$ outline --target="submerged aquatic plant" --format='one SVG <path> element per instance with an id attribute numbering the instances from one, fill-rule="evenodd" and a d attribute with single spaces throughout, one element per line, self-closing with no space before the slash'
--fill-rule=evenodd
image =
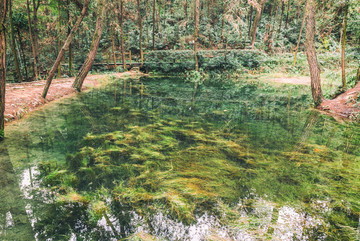
<path id="1" fill-rule="evenodd" d="M 296 224 L 300 230 L 291 229 L 291 233 L 300 239 L 328 237 L 334 239 L 354 237 L 358 223 L 359 197 L 356 191 L 359 183 L 356 177 L 359 172 L 358 134 L 353 132 L 354 128 L 335 123 L 327 118 L 302 110 L 309 99 L 301 87 L 275 89 L 271 85 L 254 81 L 232 82 L 224 86 L 216 80 L 204 83 L 199 90 L 195 100 L 190 99 L 193 94 L 192 84 L 173 81 L 157 83 L 153 83 L 146 83 L 145 94 L 141 95 L 135 89 L 130 96 L 128 89 L 115 106 L 101 106 L 103 114 L 95 122 L 89 114 L 93 130 L 77 144 L 78 150 L 69 155 L 65 160 L 41 162 L 39 166 L 44 186 L 50 187 L 55 196 L 55 210 L 68 209 L 61 214 L 71 216 L 70 220 L 80 219 L 89 231 L 90 236 L 102 237 L 101 231 L 105 224 L 113 237 L 128 237 L 136 239 L 145 230 L 158 238 L 158 230 L 154 223 L 158 219 L 189 229 L 203 218 L 210 218 L 214 227 L 223 228 L 234 240 L 240 232 L 255 237 L 280 239 L 284 229 L 280 224 L 288 212 L 299 220 Z M 201 237 L 209 240 L 218 238 L 218 233 L 211 232 Z M 256 101 L 246 101 L 257 95 Z M 80 207 L 77 212 L 69 212 L 76 207 Z M 170 231 L 163 227 L 162 234 Z M 110 93 L 114 95 L 114 88 L 110 88 Z M 141 85 L 138 81 L 131 86 Z M 137 229 L 140 225 L 144 230 Z"/>

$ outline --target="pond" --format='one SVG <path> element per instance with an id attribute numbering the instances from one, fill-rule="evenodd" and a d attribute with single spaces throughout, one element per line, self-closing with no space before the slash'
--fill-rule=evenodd
<path id="1" fill-rule="evenodd" d="M 331 118 L 311 109 L 310 87 L 263 83 L 249 79 L 233 80 L 214 78 L 194 88 L 194 84 L 175 77 L 143 77 L 132 79 L 115 79 L 108 85 L 50 105 L 31 114 L 26 118 L 7 127 L 7 138 L 0 146 L 0 240 L 256 240 L 270 239 L 279 240 L 359 240 L 360 184 L 360 140 L 359 123 L 338 123 Z"/>

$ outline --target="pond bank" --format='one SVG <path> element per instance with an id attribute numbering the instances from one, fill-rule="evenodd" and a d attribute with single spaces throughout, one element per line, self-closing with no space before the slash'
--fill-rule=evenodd
<path id="1" fill-rule="evenodd" d="M 8 83 L 6 86 L 5 120 L 6 124 L 21 118 L 28 113 L 44 105 L 49 102 L 59 99 L 71 96 L 77 92 L 72 88 L 72 84 L 75 78 L 74 76 L 70 78 L 66 78 L 54 79 L 48 93 L 46 100 L 44 100 L 41 96 L 46 80 L 41 80 L 33 82 L 13 83 Z M 140 73 L 133 71 L 127 71 L 129 72 L 120 73 L 88 75 L 83 85 L 82 91 L 101 86 L 104 81 L 110 76 L 114 76 L 121 79 L 122 77 L 139 75 Z"/>
<path id="2" fill-rule="evenodd" d="M 360 83 L 353 87 L 355 88 L 349 89 L 344 93 L 338 96 L 334 99 L 329 100 L 325 100 L 319 107 L 319 109 L 325 111 L 327 115 L 328 114 L 337 117 L 352 119 L 357 120 L 360 118 L 360 102 L 359 104 L 360 96 Z"/>

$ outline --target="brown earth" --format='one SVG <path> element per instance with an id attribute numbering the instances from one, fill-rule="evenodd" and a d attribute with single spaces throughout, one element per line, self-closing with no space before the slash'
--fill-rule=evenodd
<path id="1" fill-rule="evenodd" d="M 72 88 L 72 84 L 75 78 L 62 78 L 53 80 L 45 101 L 41 96 L 46 80 L 30 82 L 18 83 L 10 83 L 6 84 L 5 105 L 5 122 L 10 122 L 14 120 L 22 118 L 26 114 L 47 103 L 58 99 L 71 96 L 77 92 Z M 88 90 L 87 89 L 100 86 L 110 75 L 108 74 L 101 74 L 97 75 L 88 75 L 85 80 L 82 91 Z M 137 75 L 140 73 L 133 71 L 128 72 L 111 74 L 119 78 L 127 76 Z"/>
<path id="2" fill-rule="evenodd" d="M 280 83 L 291 84 L 307 85 L 309 85 L 311 84 L 311 80 L 310 77 L 303 76 L 305 77 L 286 77 L 274 78 L 269 81 Z"/>
<path id="3" fill-rule="evenodd" d="M 42 92 L 45 84 L 45 80 L 22 83 L 10 83 L 6 85 L 5 121 L 10 122 L 14 120 L 22 118 L 26 114 L 47 103 L 58 99 L 71 96 L 77 92 L 71 87 L 71 86 L 75 78 L 67 78 L 65 79 L 54 79 L 48 93 L 46 100 L 41 97 Z M 356 87 L 347 91 L 336 98 L 331 100 L 326 100 L 320 105 L 319 109 L 332 116 L 344 118 L 355 118 L 359 116 L 360 112 L 360 104 L 356 102 L 360 95 L 360 82 Z M 98 75 L 88 75 L 84 83 L 83 91 L 100 85 L 110 74 L 100 74 Z M 301 78 L 274 78 L 269 81 L 274 82 L 292 84 L 299 84 L 310 85 L 310 78 L 306 77 Z M 111 74 L 119 78 L 127 76 L 137 75 L 140 73 L 133 71 L 128 72 Z"/>
<path id="4" fill-rule="evenodd" d="M 358 119 L 360 114 L 360 104 L 359 100 L 360 94 L 360 83 L 353 88 L 348 90 L 334 99 L 330 100 L 325 100 L 319 107 L 319 109 L 325 111 L 331 115 L 343 118 Z"/>
<path id="5" fill-rule="evenodd" d="M 334 99 L 329 100 L 325 100 L 318 108 L 326 114 L 330 115 L 334 117 L 339 120 L 339 119 L 356 119 L 356 120 L 360 118 L 360 105 L 359 101 L 360 93 L 360 83 L 353 88 L 348 90 Z M 272 82 L 282 83 L 287 84 L 291 84 L 310 85 L 311 81 L 310 77 L 275 77 L 267 79 Z"/>

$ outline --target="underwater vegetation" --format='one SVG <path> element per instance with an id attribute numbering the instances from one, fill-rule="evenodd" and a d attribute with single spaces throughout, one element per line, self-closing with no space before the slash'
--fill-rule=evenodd
<path id="1" fill-rule="evenodd" d="M 285 85 L 281 88 L 251 80 L 226 80 L 216 77 L 202 81 L 194 94 L 194 83 L 175 78 L 161 78 L 114 80 L 113 84 L 79 96 L 73 100 L 67 100 L 29 120 L 30 131 L 23 127 L 30 134 L 24 138 L 26 149 L 8 150 L 15 166 L 22 162 L 31 166 L 31 161 L 37 165 L 30 169 L 40 186 L 31 185 L 33 200 L 29 200 L 34 218 L 34 229 L 39 239 L 67 240 L 74 238 L 85 240 L 254 240 L 262 239 L 291 240 L 355 240 L 359 234 L 359 215 L 360 133 L 356 131 L 359 127 L 357 123 L 339 123 L 308 108 L 310 101 L 307 87 Z"/>
<path id="2" fill-rule="evenodd" d="M 295 150 L 288 152 L 280 152 L 265 150 L 254 150 L 249 147 L 247 136 L 239 133 L 224 133 L 215 129 L 213 125 L 172 119 L 160 119 L 151 113 L 152 124 L 141 126 L 128 124 L 124 130 L 97 135 L 89 134 L 83 139 L 83 148 L 78 152 L 67 157 L 65 165 L 53 167 L 48 162 L 40 163 L 39 167 L 44 178 L 44 185 L 50 185 L 55 193 L 56 201 L 61 205 L 80 205 L 92 223 L 105 217 L 108 225 L 113 226 L 108 215 L 122 220 L 124 211 L 130 210 L 150 221 L 159 210 L 172 219 L 189 225 L 195 222 L 198 216 L 207 213 L 216 217 L 222 225 L 229 227 L 234 231 L 251 225 L 250 231 L 261 237 L 270 237 L 276 228 L 276 220 L 268 224 L 267 232 L 257 233 L 261 225 L 260 218 L 255 215 L 248 219 L 242 217 L 241 210 L 250 211 L 257 202 L 270 202 L 265 206 L 271 206 L 275 209 L 290 203 L 315 219 L 316 227 L 304 227 L 309 238 L 318 238 L 325 234 L 329 237 L 353 236 L 357 234 L 359 207 L 357 190 L 360 184 L 356 174 L 360 171 L 358 166 L 347 170 L 343 167 L 359 161 L 358 157 L 331 150 L 325 146 L 301 143 Z M 113 108 L 114 112 L 121 117 L 125 112 L 129 119 L 144 118 L 141 112 L 125 108 Z"/>

